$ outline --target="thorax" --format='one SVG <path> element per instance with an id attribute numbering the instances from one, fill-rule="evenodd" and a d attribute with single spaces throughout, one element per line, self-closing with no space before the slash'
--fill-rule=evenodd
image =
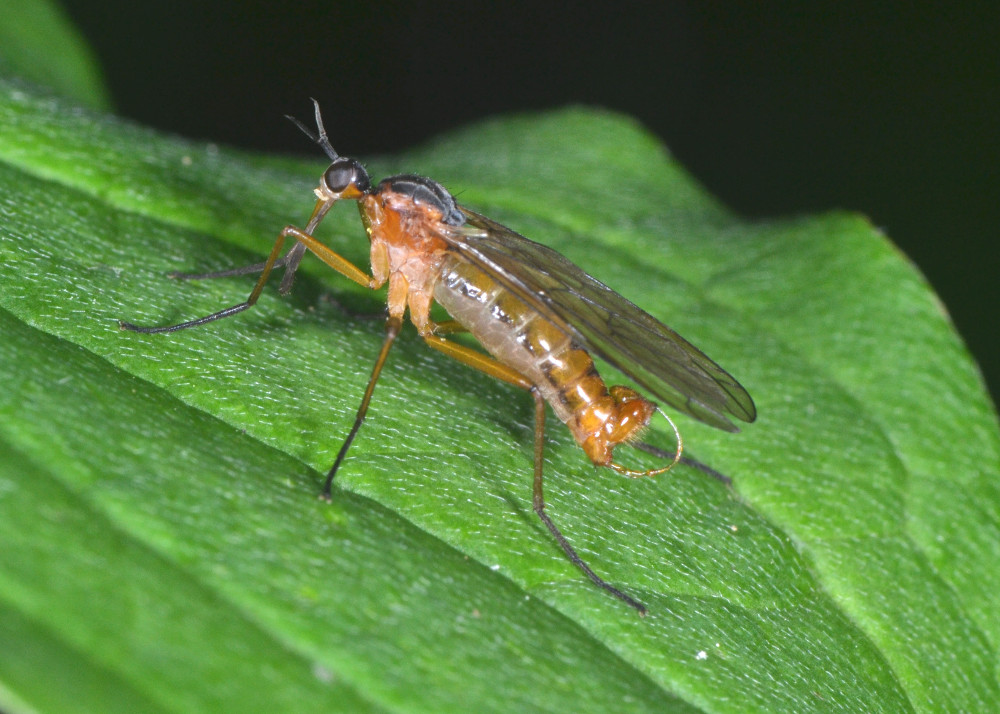
<path id="1" fill-rule="evenodd" d="M 371 242 L 371 266 L 376 288 L 389 281 L 388 305 L 390 314 L 401 315 L 409 306 L 411 319 L 421 332 L 428 330 L 430 304 L 448 246 L 441 236 L 456 218 L 448 209 L 460 216 L 449 193 L 444 192 L 451 203 L 443 202 L 438 195 L 415 177 L 404 175 L 383 180 L 374 191 L 359 201 L 359 210 Z M 439 186 L 429 180 L 430 186 Z"/>

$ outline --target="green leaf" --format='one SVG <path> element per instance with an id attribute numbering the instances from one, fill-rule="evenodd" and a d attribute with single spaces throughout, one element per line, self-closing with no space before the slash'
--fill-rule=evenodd
<path id="1" fill-rule="evenodd" d="M 0 25 L 0 75 L 18 76 L 49 88 L 95 110 L 107 110 L 110 106 L 110 98 L 92 51 L 67 18 L 59 4 L 47 0 L 4 0 L 3 10 L 4 18 Z"/>
<path id="2" fill-rule="evenodd" d="M 309 257 L 289 297 L 270 286 L 254 309 L 220 323 L 165 336 L 119 332 L 116 319 L 165 325 L 244 300 L 250 278 L 180 283 L 165 276 L 171 270 L 202 271 L 260 261 L 282 225 L 305 222 L 323 162 L 260 157 L 171 138 L 0 82 L 0 450 L 0 704 L 10 711 L 768 711 L 987 711 L 1000 697 L 997 673 L 1000 518 L 998 422 L 974 365 L 923 278 L 869 222 L 847 213 L 748 224 L 704 194 L 651 137 L 622 116 L 580 109 L 487 122 L 404 155 L 371 162 L 371 174 L 417 171 L 442 181 L 466 204 L 556 248 L 691 339 L 738 377 L 758 401 L 760 420 L 735 436 L 678 417 L 691 454 L 734 479 L 732 490 L 684 465 L 657 479 L 628 480 L 590 466 L 563 426 L 550 419 L 545 466 L 550 513 L 593 568 L 649 605 L 646 619 L 596 588 L 566 559 L 531 510 L 532 408 L 528 396 L 431 352 L 409 328 L 391 354 L 368 419 L 339 475 L 332 505 L 315 496 L 352 419 L 382 338 L 382 295 L 364 291 Z M 364 232 L 350 207 L 337 207 L 319 237 L 351 260 L 366 265 Z M 657 426 L 650 439 L 669 445 L 668 429 Z"/>

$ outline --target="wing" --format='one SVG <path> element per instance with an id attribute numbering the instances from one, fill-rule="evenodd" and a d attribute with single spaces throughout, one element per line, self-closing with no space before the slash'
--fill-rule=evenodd
<path id="1" fill-rule="evenodd" d="M 451 248 L 483 270 L 587 350 L 605 360 L 646 389 L 657 399 L 712 426 L 729 431 L 739 431 L 726 415 L 748 422 L 755 420 L 756 409 L 749 394 L 732 376 L 674 331 L 586 273 L 554 250 L 534 242 L 479 214 L 460 206 L 468 222 L 462 230 L 443 236 Z"/>

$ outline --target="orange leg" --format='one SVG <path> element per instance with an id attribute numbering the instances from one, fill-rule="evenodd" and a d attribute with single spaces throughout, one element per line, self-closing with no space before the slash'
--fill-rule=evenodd
<path id="1" fill-rule="evenodd" d="M 430 333 L 437 335 L 453 334 L 457 333 L 466 332 L 468 328 L 467 328 L 456 320 L 452 319 L 446 320 L 434 323 Z"/>
<path id="2" fill-rule="evenodd" d="M 636 609 L 642 617 L 648 613 L 643 604 L 599 577 L 578 554 L 546 512 L 543 489 L 544 432 L 546 405 L 540 393 L 531 382 L 514 370 L 486 355 L 471 348 L 434 335 L 424 336 L 427 344 L 460 362 L 496 378 L 527 390 L 533 395 L 535 406 L 533 509 L 563 550 L 568 559 L 582 570 L 594 584 Z"/>
<path id="3" fill-rule="evenodd" d="M 174 277 L 192 279 L 210 277 L 221 277 L 256 272 L 261 273 L 246 301 L 203 317 L 168 326 L 145 327 L 119 320 L 120 329 L 142 333 L 159 333 L 172 332 L 204 324 L 242 312 L 255 304 L 274 268 L 284 265 L 287 269 L 280 288 L 285 293 L 291 286 L 291 281 L 304 250 L 301 246 L 311 251 L 326 264 L 349 279 L 365 287 L 376 288 L 374 280 L 352 263 L 316 240 L 311 234 L 333 204 L 333 201 L 318 201 L 305 231 L 293 226 L 286 226 L 278 236 L 265 263 L 237 269 L 198 275 L 174 274 Z M 284 259 L 279 257 L 285 241 L 290 235 L 298 242 Z"/>
<path id="4" fill-rule="evenodd" d="M 474 349 L 435 335 L 428 335 L 423 338 L 429 346 L 470 367 L 503 381 L 526 390 L 532 391 L 534 387 L 532 383 L 517 372 L 487 355 Z"/>

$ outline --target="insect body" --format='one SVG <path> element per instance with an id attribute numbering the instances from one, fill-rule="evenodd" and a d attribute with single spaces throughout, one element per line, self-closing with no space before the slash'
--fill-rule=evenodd
<path id="1" fill-rule="evenodd" d="M 337 155 L 326 136 L 317 103 L 315 108 L 318 136 L 293 119 L 332 159 L 315 192 L 318 200 L 304 231 L 289 225 L 281 232 L 267 260 L 252 266 L 202 275 L 175 275 L 191 279 L 261 273 L 247 301 L 198 319 L 163 327 L 141 327 L 122 321 L 122 329 L 146 333 L 171 332 L 233 315 L 255 304 L 273 268 L 285 267 L 280 292 L 287 292 L 306 249 L 349 279 L 374 290 L 388 283 L 386 335 L 353 425 L 327 477 L 322 494 L 330 498 L 333 479 L 365 417 L 378 378 L 407 311 L 420 336 L 430 346 L 470 366 L 530 392 L 535 399 L 534 509 L 568 556 L 593 582 L 644 614 L 647 610 L 639 601 L 603 580 L 583 561 L 545 512 L 542 483 L 545 404 L 564 422 L 592 462 L 630 476 L 650 476 L 668 470 L 681 458 L 681 440 L 671 462 L 660 468 L 636 472 L 614 461 L 615 447 L 634 440 L 658 410 L 655 404 L 627 386 L 607 386 L 595 369 L 591 352 L 605 359 L 664 402 L 715 427 L 736 431 L 728 417 L 752 422 L 756 413 L 752 398 L 736 380 L 680 336 L 558 254 L 460 205 L 441 184 L 425 177 L 406 174 L 389 177 L 374 186 L 359 161 Z M 327 212 L 339 200 L 356 200 L 371 246 L 371 276 L 316 240 L 312 234 Z M 447 339 L 447 334 L 468 330 L 489 354 Z M 446 322 L 433 322 L 429 312 L 435 300 L 454 318 Z M 282 257 L 283 242 L 291 236 L 296 244 Z"/>

